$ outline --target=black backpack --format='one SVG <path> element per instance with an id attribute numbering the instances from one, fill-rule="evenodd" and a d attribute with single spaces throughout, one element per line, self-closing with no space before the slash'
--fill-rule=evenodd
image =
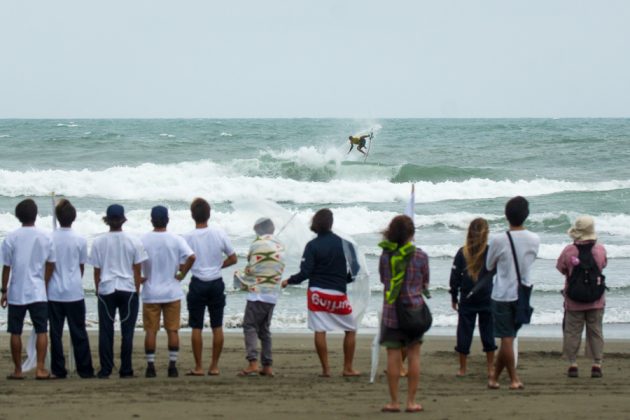
<path id="1" fill-rule="evenodd" d="M 578 249 L 580 263 L 574 267 L 571 275 L 568 280 L 567 295 L 571 300 L 582 303 L 592 303 L 599 299 L 607 288 L 605 285 L 605 277 L 597 265 L 592 252 L 594 242 L 587 244 L 575 244 Z"/>

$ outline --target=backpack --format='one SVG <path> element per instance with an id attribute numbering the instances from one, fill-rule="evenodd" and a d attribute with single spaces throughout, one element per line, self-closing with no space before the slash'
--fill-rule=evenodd
<path id="1" fill-rule="evenodd" d="M 599 299 L 607 288 L 605 285 L 605 278 L 595 261 L 592 251 L 594 243 L 587 244 L 575 244 L 579 252 L 579 264 L 575 266 L 568 280 L 568 284 L 566 294 L 571 300 L 582 303 L 592 303 Z"/>

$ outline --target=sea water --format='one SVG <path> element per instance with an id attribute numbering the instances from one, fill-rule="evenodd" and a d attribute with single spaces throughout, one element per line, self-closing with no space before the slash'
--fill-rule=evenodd
<path id="1" fill-rule="evenodd" d="M 33 197 L 40 207 L 39 228 L 52 228 L 50 192 L 70 199 L 79 211 L 74 227 L 90 241 L 107 230 L 101 219 L 108 205 L 115 202 L 125 205 L 128 221 L 124 230 L 139 235 L 150 230 L 150 207 L 162 203 L 171 209 L 170 231 L 182 233 L 195 228 L 187 208 L 194 197 L 205 197 L 213 206 L 211 222 L 227 230 L 239 257 L 237 268 L 242 268 L 253 233 L 250 220 L 232 206 L 239 200 L 272 200 L 296 216 L 294 221 L 307 227 L 313 212 L 325 206 L 333 210 L 336 227 L 353 236 L 367 257 L 372 292 L 370 306 L 361 324 L 364 330 L 378 326 L 377 310 L 383 298 L 378 273 L 379 239 L 389 220 L 404 210 L 413 183 L 416 189 L 416 243 L 429 254 L 435 331 L 451 331 L 458 319 L 450 304 L 448 285 L 452 258 L 463 243 L 468 223 L 478 215 L 487 218 L 494 233 L 507 229 L 502 210 L 507 199 L 517 194 L 529 198 L 531 214 L 526 226 L 541 236 L 540 253 L 532 271 L 534 316 L 532 323 L 542 331 L 561 331 L 563 277 L 554 269 L 557 257 L 570 240 L 566 233 L 576 215 L 593 214 L 600 241 L 608 249 L 606 329 L 627 337 L 630 314 L 630 119 L 389 119 L 361 120 L 333 119 L 184 119 L 180 120 L 0 120 L 0 240 L 19 225 L 13 214 L 15 205 L 25 197 Z M 274 312 L 273 329 L 298 332 L 306 330 L 306 302 L 304 286 L 285 289 Z M 243 292 L 229 291 L 225 319 L 227 328 L 240 326 L 245 305 Z M 348 134 L 374 132 L 368 160 L 355 150 L 348 154 Z M 97 326 L 96 302 L 91 267 L 87 267 L 84 282 L 88 312 L 88 325 Z M 287 276 L 298 270 L 300 250 L 294 250 L 287 263 Z M 231 285 L 233 267 L 223 271 L 226 284 Z M 1 310 L 0 324 L 6 324 L 6 310 Z"/>

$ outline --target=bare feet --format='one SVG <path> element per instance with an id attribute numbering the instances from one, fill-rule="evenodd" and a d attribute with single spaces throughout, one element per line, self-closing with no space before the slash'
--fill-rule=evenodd
<path id="1" fill-rule="evenodd" d="M 265 366 L 260 370 L 259 374 L 262 376 L 274 377 L 274 374 L 272 369 L 271 366 Z"/>
<path id="2" fill-rule="evenodd" d="M 396 413 L 400 412 L 400 407 L 398 403 L 389 403 L 382 407 L 381 411 L 383 412 Z"/>
<path id="3" fill-rule="evenodd" d="M 490 389 L 495 390 L 500 388 L 500 386 L 498 382 L 492 379 L 491 378 L 488 382 L 487 386 L 489 390 Z"/>
<path id="4" fill-rule="evenodd" d="M 512 382 L 509 388 L 511 390 L 520 390 L 524 389 L 524 385 L 519 381 L 517 382 Z"/>
<path id="5" fill-rule="evenodd" d="M 419 404 L 415 403 L 411 404 L 408 404 L 406 410 L 405 408 L 405 412 L 410 413 L 420 412 L 423 411 L 423 407 Z"/>
<path id="6" fill-rule="evenodd" d="M 457 371 L 456 376 L 457 377 L 464 377 L 466 374 L 466 370 L 461 368 Z"/>
<path id="7" fill-rule="evenodd" d="M 343 371 L 342 376 L 347 377 L 355 377 L 360 376 L 361 373 L 360 372 L 353 369 L 351 370 L 345 370 Z"/>
<path id="8" fill-rule="evenodd" d="M 322 372 L 319 376 L 319 377 L 324 378 L 328 378 L 332 375 L 330 375 L 330 371 L 328 370 L 324 370 L 326 371 L 322 371 Z"/>

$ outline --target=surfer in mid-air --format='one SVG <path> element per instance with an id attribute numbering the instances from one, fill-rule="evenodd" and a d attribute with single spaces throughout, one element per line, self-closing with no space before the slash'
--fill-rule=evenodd
<path id="1" fill-rule="evenodd" d="M 349 136 L 350 146 L 350 150 L 349 148 L 348 155 L 352 150 L 354 146 L 354 145 L 358 145 L 356 149 L 364 155 L 367 156 L 366 152 L 364 152 L 364 151 L 366 144 L 366 139 L 371 139 L 372 137 L 372 133 L 371 133 L 367 135 L 357 136 Z"/>

